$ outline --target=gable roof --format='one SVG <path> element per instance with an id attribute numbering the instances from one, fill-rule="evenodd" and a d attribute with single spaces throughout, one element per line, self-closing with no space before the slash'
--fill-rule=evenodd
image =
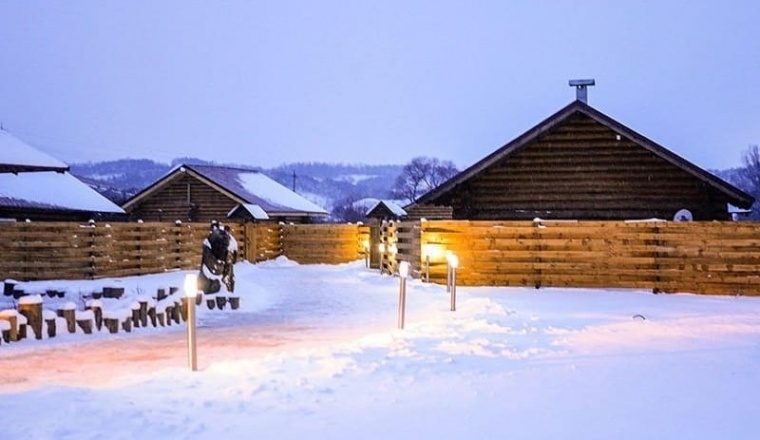
<path id="1" fill-rule="evenodd" d="M 163 177 L 137 194 L 121 206 L 125 209 L 129 208 L 158 190 L 164 185 L 183 173 L 190 175 L 229 197 L 242 205 L 256 205 L 269 216 L 286 215 L 294 216 L 313 215 L 328 215 L 326 210 L 277 182 L 260 172 L 254 170 L 230 167 L 205 165 L 189 165 L 183 164 L 175 167 Z"/>
<path id="2" fill-rule="evenodd" d="M 369 209 L 367 211 L 365 215 L 368 217 L 377 216 L 384 216 L 389 214 L 398 218 L 407 216 L 407 212 L 399 205 L 393 201 L 387 200 L 379 200 Z"/>
<path id="3" fill-rule="evenodd" d="M 10 172 L 15 173 L 33 171 L 57 171 L 61 172 L 69 170 L 69 166 L 63 162 L 48 155 L 28 145 L 12 135 L 4 129 L 0 129 L 0 173 L 6 173 Z"/>
<path id="4" fill-rule="evenodd" d="M 748 209 L 754 202 L 754 197 L 707 171 L 682 158 L 664 147 L 629 128 L 583 102 L 576 100 L 505 145 L 422 196 L 412 205 L 434 203 L 436 199 L 452 190 L 458 185 L 481 173 L 485 170 L 535 141 L 540 137 L 566 121 L 575 114 L 580 113 L 585 115 L 653 153 L 664 160 L 688 173 L 724 194 L 737 206 Z"/>
<path id="5" fill-rule="evenodd" d="M 64 163 L 24 143 L 4 130 L 0 130 L 0 210 L 9 211 L 22 215 L 32 212 L 98 213 L 122 215 L 126 213 L 117 205 L 68 172 L 69 167 Z"/>

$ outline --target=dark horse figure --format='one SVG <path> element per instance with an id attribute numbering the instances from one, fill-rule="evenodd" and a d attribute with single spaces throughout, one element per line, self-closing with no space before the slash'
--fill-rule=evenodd
<path id="1" fill-rule="evenodd" d="M 202 258 L 200 272 L 198 279 L 198 288 L 206 294 L 220 292 L 223 283 L 229 292 L 234 292 L 234 277 L 233 266 L 236 261 L 237 255 L 237 244 L 230 232 L 229 226 L 222 228 L 218 223 L 212 222 L 208 237 L 203 241 Z"/>

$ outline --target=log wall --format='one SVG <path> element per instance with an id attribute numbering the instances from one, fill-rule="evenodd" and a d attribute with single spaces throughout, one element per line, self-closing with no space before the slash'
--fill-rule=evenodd
<path id="1" fill-rule="evenodd" d="M 684 208 L 692 212 L 695 220 L 730 220 L 726 210 L 727 196 L 684 170 L 585 115 L 577 114 L 521 149 L 509 155 L 452 191 L 448 199 L 435 201 L 454 208 L 453 218 L 475 220 L 514 220 L 539 218 L 599 220 L 651 218 L 672 219 L 677 211 Z"/>

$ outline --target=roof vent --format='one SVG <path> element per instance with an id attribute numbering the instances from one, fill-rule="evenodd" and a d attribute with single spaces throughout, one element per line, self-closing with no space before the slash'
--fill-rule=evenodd
<path id="1" fill-rule="evenodd" d="M 587 103 L 587 87 L 595 85 L 595 79 L 576 79 L 574 80 L 569 80 L 569 86 L 576 88 L 576 100 L 583 101 L 581 102 Z"/>

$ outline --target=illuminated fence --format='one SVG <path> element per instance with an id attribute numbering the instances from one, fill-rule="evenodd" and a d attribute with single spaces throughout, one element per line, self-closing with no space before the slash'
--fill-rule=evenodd
<path id="1" fill-rule="evenodd" d="M 399 261 L 409 261 L 412 275 L 422 278 L 428 270 L 431 282 L 445 284 L 446 278 L 445 251 L 454 252 L 459 258 L 458 283 L 464 285 L 600 287 L 649 289 L 654 291 L 754 295 L 760 295 L 760 223 L 740 222 L 657 222 L 479 221 L 437 221 L 386 223 L 372 227 L 361 225 L 230 224 L 240 247 L 239 258 L 258 263 L 282 255 L 304 264 L 323 263 L 332 264 L 368 258 L 371 265 L 391 274 L 396 273 Z M 140 223 L 87 224 L 44 222 L 27 223 L 0 223 L 0 278 L 22 280 L 67 279 L 87 279 L 156 273 L 176 269 L 199 268 L 202 243 L 208 232 L 208 224 Z"/>
<path id="2" fill-rule="evenodd" d="M 547 221 L 537 222 L 515 221 L 496 222 L 480 221 L 429 221 L 420 223 L 420 256 L 411 258 L 418 273 L 424 266 L 429 255 L 431 282 L 446 283 L 445 251 L 451 251 L 459 257 L 458 282 L 465 285 L 599 287 L 620 288 L 643 288 L 655 291 L 755 295 L 760 294 L 760 224 L 740 222 L 601 222 Z"/>

